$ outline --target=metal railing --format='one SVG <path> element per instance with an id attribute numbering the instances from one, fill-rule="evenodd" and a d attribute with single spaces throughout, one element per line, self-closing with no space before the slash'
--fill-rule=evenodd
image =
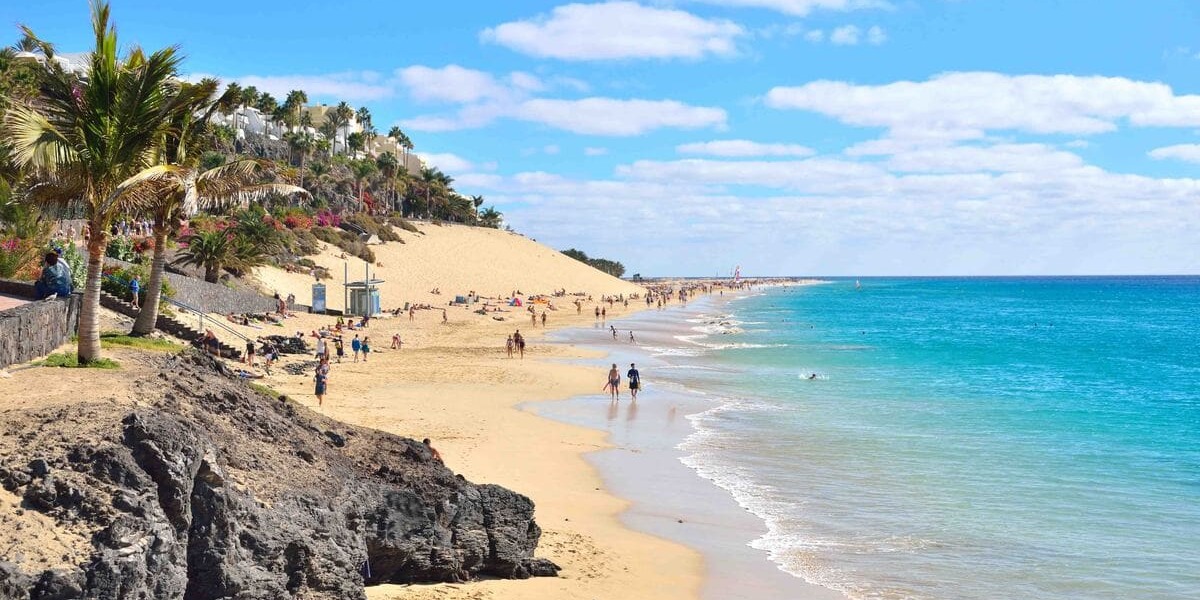
<path id="1" fill-rule="evenodd" d="M 232 328 L 217 320 L 209 317 L 203 310 L 174 299 L 164 298 L 164 301 L 168 304 L 175 307 L 194 314 L 199 319 L 199 329 L 202 333 L 210 326 L 214 326 L 240 339 L 244 342 L 252 341 L 250 338 Z"/>

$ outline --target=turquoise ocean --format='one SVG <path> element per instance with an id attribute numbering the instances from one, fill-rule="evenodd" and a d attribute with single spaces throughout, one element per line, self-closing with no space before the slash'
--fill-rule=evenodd
<path id="1" fill-rule="evenodd" d="M 618 329 L 637 329 L 644 341 L 618 349 L 620 361 L 640 360 L 646 384 L 641 419 L 670 393 L 687 407 L 688 431 L 671 444 L 676 459 L 723 490 L 764 523 L 764 533 L 747 542 L 784 572 L 859 599 L 1200 599 L 1200 277 L 1078 278 L 861 279 L 795 287 L 765 288 L 734 300 L 716 297 L 676 309 L 673 320 L 653 310 L 619 323 Z"/>

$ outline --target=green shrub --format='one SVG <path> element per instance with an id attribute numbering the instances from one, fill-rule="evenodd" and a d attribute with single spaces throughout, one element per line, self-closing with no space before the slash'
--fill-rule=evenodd
<path id="1" fill-rule="evenodd" d="M 407 220 L 402 218 L 396 217 L 398 218 L 393 219 L 393 225 L 398 227 L 403 230 L 408 231 L 414 233 L 421 233 L 417 228 L 417 227 Z"/>
<path id="2" fill-rule="evenodd" d="M 371 249 L 360 241 L 357 235 L 351 232 L 327 227 L 314 227 L 311 232 L 320 240 L 338 247 L 346 253 L 357 257 L 367 262 L 373 263 L 377 260 Z"/>
<path id="3" fill-rule="evenodd" d="M 109 238 L 106 250 L 106 256 L 119 260 L 127 262 L 136 262 L 140 259 L 140 255 L 136 252 L 132 238 L 121 235 L 116 235 Z"/>
<path id="4" fill-rule="evenodd" d="M 345 221 L 361 227 L 370 234 L 377 236 L 380 240 L 385 242 L 392 241 L 401 241 L 399 237 L 391 227 L 376 217 L 363 213 L 357 213 L 345 219 Z"/>

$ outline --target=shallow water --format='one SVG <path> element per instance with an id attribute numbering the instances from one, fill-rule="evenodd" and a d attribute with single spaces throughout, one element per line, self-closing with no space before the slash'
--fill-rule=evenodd
<path id="1" fill-rule="evenodd" d="M 1200 598 L 1200 395 L 1200 278 L 910 279 L 842 281 L 816 286 L 775 289 L 733 302 L 704 301 L 682 310 L 646 313 L 617 325 L 637 330 L 639 347 L 616 343 L 589 329 L 567 334 L 571 342 L 592 342 L 611 349 L 622 369 L 637 359 L 647 385 L 639 420 L 661 407 L 654 400 L 692 395 L 685 411 L 690 430 L 630 443 L 669 440 L 679 448 L 661 449 L 723 488 L 766 525 L 745 537 L 784 571 L 858 598 Z M 592 423 L 615 430 L 620 418 Z"/>

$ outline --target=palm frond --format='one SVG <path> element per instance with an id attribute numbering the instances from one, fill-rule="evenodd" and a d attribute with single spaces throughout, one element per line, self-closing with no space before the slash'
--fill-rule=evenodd
<path id="1" fill-rule="evenodd" d="M 26 106 L 18 105 L 9 108 L 4 118 L 4 129 L 8 139 L 7 144 L 12 153 L 11 159 L 19 166 L 47 173 L 53 174 L 61 167 L 72 162 L 76 156 L 70 142 L 57 127 L 40 113 Z"/>

